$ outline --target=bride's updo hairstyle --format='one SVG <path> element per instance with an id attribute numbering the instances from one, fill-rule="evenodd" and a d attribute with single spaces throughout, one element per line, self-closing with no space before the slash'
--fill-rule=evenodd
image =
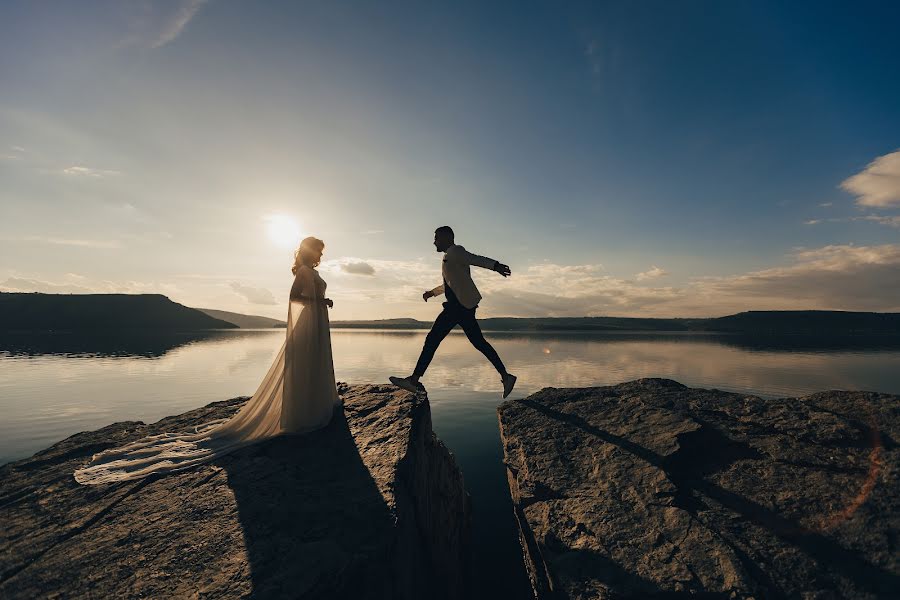
<path id="1" fill-rule="evenodd" d="M 300 245 L 294 254 L 295 258 L 291 271 L 295 276 L 300 266 L 305 265 L 314 268 L 318 266 L 319 262 L 316 255 L 323 250 L 325 245 L 322 240 L 312 236 L 303 239 Z"/>

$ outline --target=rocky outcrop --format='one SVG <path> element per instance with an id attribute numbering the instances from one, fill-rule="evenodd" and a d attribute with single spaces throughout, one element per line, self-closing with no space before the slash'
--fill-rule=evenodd
<path id="1" fill-rule="evenodd" d="M 614 386 L 574 389 L 545 389 L 525 399 L 505 402 L 498 410 L 508 477 L 527 567 L 537 598 L 600 598 L 896 598 L 900 587 L 900 464 L 897 443 L 900 427 L 900 397 L 878 393 L 833 391 L 803 397 L 769 400 L 715 390 L 691 389 L 671 380 L 643 379 Z"/>
<path id="2" fill-rule="evenodd" d="M 81 486 L 71 476 L 93 453 L 159 431 L 188 431 L 199 423 L 233 414 L 246 398 L 220 402 L 148 425 L 136 422 L 114 424 L 97 431 L 77 434 L 30 458 L 0 467 L 0 598 L 66 597 L 239 598 L 465 598 L 471 503 L 453 457 L 432 432 L 429 400 L 384 385 L 341 386 L 344 408 L 327 428 L 302 436 L 284 436 L 241 449 L 210 464 L 176 473 L 112 485 Z"/>

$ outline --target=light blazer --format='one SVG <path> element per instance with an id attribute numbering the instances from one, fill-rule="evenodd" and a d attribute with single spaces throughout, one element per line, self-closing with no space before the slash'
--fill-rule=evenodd
<path id="1" fill-rule="evenodd" d="M 459 300 L 462 305 L 470 309 L 476 307 L 482 297 L 471 277 L 470 269 L 471 265 L 493 270 L 498 263 L 496 260 L 470 253 L 462 245 L 452 245 L 445 252 L 442 264 L 442 276 Z M 436 296 L 445 293 L 444 285 L 442 284 L 430 291 Z"/>

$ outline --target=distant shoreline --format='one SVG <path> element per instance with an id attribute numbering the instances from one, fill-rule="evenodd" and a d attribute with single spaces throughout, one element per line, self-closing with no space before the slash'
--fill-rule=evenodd
<path id="1" fill-rule="evenodd" d="M 97 333 L 113 331 L 142 332 L 181 332 L 229 329 L 252 329 L 283 328 L 287 324 L 276 319 L 217 310 L 190 308 L 157 294 L 56 294 L 0 292 L 0 332 L 84 332 Z M 900 336 L 900 313 L 806 310 L 802 311 L 749 311 L 721 317 L 697 318 L 585 317 L 494 317 L 479 319 L 482 330 L 494 332 L 527 333 L 625 333 L 633 335 L 641 333 L 706 335 L 715 334 L 832 336 Z M 429 330 L 432 322 L 409 318 L 395 318 L 376 320 L 338 320 L 331 323 L 332 328 L 347 330 L 358 329 L 408 331 Z"/>

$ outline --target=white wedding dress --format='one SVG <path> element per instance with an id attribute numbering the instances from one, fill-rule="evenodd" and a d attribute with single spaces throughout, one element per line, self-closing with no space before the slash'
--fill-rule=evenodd
<path id="1" fill-rule="evenodd" d="M 286 340 L 265 377 L 250 400 L 231 418 L 212 421 L 199 426 L 191 433 L 165 433 L 146 437 L 123 446 L 95 454 L 88 465 L 74 472 L 75 479 L 81 484 L 96 484 L 138 479 L 153 473 L 177 471 L 212 460 L 243 446 L 284 433 L 303 433 L 323 427 L 330 422 L 334 409 L 341 402 L 336 387 L 333 364 L 328 309 L 324 303 L 290 301 L 289 305 Z M 324 298 L 326 284 L 315 270 L 302 265 L 298 270 L 292 290 L 308 297 Z"/>

